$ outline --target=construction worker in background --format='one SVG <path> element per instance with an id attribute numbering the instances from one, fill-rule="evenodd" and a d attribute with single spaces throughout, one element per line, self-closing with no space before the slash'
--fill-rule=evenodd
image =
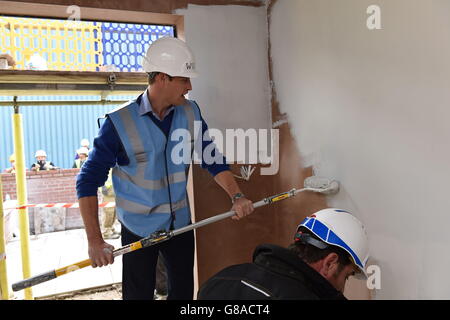
<path id="1" fill-rule="evenodd" d="M 80 146 L 83 147 L 85 147 L 89 149 L 90 143 L 88 139 L 82 139 L 80 142 Z"/>
<path id="2" fill-rule="evenodd" d="M 35 154 L 36 162 L 31 165 L 31 170 L 33 171 L 52 170 L 58 169 L 51 161 L 47 161 L 47 155 L 45 151 L 43 150 L 37 150 Z"/>
<path id="3" fill-rule="evenodd" d="M 0 59 L 5 59 L 6 61 L 6 66 L 2 66 L 8 68 L 9 67 L 14 68 L 16 64 L 16 63 L 13 57 L 9 54 L 4 53 L 0 53 Z"/>
<path id="4" fill-rule="evenodd" d="M 215 300 L 219 299 L 230 300 L 290 299 L 311 300 L 322 300 L 345 299 L 343 292 L 348 277 L 354 275 L 362 279 L 367 278 L 365 268 L 369 256 L 367 235 L 361 222 L 351 214 L 343 210 L 330 208 L 319 211 L 303 220 L 297 228 L 294 238 L 294 242 L 287 249 L 274 245 L 259 245 L 253 253 L 253 263 L 249 263 L 231 266 L 224 269 L 213 276 L 202 285 L 198 294 L 198 299 L 209 300 Z"/>
<path id="5" fill-rule="evenodd" d="M 116 207 L 103 207 L 102 226 L 102 235 L 104 239 L 116 239 L 120 237 L 120 233 L 116 231 L 114 226 L 116 219 Z M 112 170 L 109 170 L 108 178 L 104 185 L 101 188 L 101 192 L 103 196 L 103 202 L 115 202 L 115 195 L 113 186 L 112 181 Z"/>
<path id="6" fill-rule="evenodd" d="M 184 41 L 169 36 L 153 41 L 143 59 L 143 70 L 148 73 L 149 85 L 146 91 L 135 99 L 108 113 L 93 144 L 88 160 L 81 169 L 77 179 L 77 193 L 88 240 L 90 259 L 94 268 L 114 263 L 113 246 L 105 242 L 102 237 L 98 221 L 98 209 L 97 188 L 106 182 L 109 169 L 114 166 L 112 177 L 115 194 L 117 216 L 121 224 L 121 245 L 127 245 L 160 230 L 174 230 L 191 224 L 190 212 L 186 189 L 187 183 L 187 174 L 192 157 L 191 153 L 187 154 L 189 161 L 175 162 L 172 152 L 179 142 L 172 135 L 174 130 L 192 133 L 190 137 L 202 137 L 208 128 L 195 101 L 185 99 L 185 95 L 192 89 L 190 78 L 196 77 L 194 55 Z M 163 255 L 168 277 L 168 299 L 193 299 L 194 232 L 190 231 L 179 235 L 159 244 L 123 256 L 122 289 L 123 299 L 153 299 L 155 286 L 155 272 L 159 251 Z M 253 203 L 244 196 L 223 156 L 214 148 L 208 148 L 216 161 L 206 163 L 201 154 L 202 167 L 210 172 L 214 179 L 230 195 L 235 221 L 253 212 Z M 210 138 L 199 142 L 202 151 L 213 143 Z M 196 134 L 190 130 L 196 127 L 203 131 Z M 194 120 L 201 125 L 194 127 Z M 188 144 L 192 147 L 194 143 L 190 140 Z"/>
<path id="7" fill-rule="evenodd" d="M 4 170 L 5 173 L 15 173 L 15 156 L 13 153 L 11 156 L 10 154 L 9 161 L 11 165 L 11 167 Z"/>
<path id="8" fill-rule="evenodd" d="M 78 157 L 79 158 L 75 160 L 73 165 L 72 168 L 81 168 L 81 167 L 87 159 L 88 157 L 89 152 L 88 148 L 84 147 L 82 147 L 77 150 Z"/>
<path id="9" fill-rule="evenodd" d="M 78 150 L 82 149 L 81 148 L 85 148 L 89 151 L 89 149 L 90 143 L 88 139 L 82 139 L 80 142 L 80 147 L 77 151 L 75 156 L 75 160 L 76 160 L 80 157 L 79 156 Z"/>

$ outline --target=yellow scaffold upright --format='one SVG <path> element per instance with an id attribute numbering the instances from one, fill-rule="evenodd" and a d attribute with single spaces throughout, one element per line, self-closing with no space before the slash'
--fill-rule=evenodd
<path id="1" fill-rule="evenodd" d="M 12 116 L 14 136 L 14 153 L 16 157 L 16 181 L 18 205 L 21 206 L 27 204 L 26 175 L 26 169 L 24 155 L 23 133 L 22 122 L 22 116 L 19 112 L 19 108 L 17 104 L 17 99 L 15 96 L 14 101 L 14 113 Z M 29 226 L 28 209 L 24 208 L 19 210 L 19 223 L 21 247 L 22 267 L 23 278 L 25 279 L 31 277 L 29 241 Z M 32 288 L 27 288 L 25 291 L 25 300 L 33 300 Z"/>

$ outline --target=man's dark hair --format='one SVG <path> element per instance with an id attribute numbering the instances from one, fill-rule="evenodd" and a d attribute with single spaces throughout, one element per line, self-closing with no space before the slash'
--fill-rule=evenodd
<path id="1" fill-rule="evenodd" d="M 151 72 L 149 73 L 148 74 L 148 82 L 150 85 L 154 83 L 155 81 L 156 76 L 162 72 Z M 170 76 L 170 75 L 166 75 L 168 76 L 170 81 L 172 81 L 173 77 Z"/>
<path id="2" fill-rule="evenodd" d="M 288 249 L 296 254 L 300 258 L 307 263 L 313 263 L 325 258 L 328 254 L 332 253 L 336 253 L 339 259 L 338 261 L 342 268 L 347 265 L 351 263 L 350 255 L 343 249 L 337 246 L 329 245 L 325 248 L 321 249 L 309 243 L 305 243 L 303 240 L 299 240 L 289 245 Z M 314 239 L 323 243 L 320 239 L 307 229 L 302 227 L 301 227 L 299 231 L 306 235 L 311 237 Z"/>

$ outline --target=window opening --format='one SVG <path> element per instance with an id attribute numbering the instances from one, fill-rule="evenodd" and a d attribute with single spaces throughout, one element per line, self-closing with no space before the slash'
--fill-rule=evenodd
<path id="1" fill-rule="evenodd" d="M 142 72 L 142 58 L 151 43 L 162 36 L 175 36 L 175 26 L 145 24 L 92 21 L 85 21 L 39 18 L 29 18 L 10 16 L 0 16 L 0 45 L 2 52 L 10 54 L 16 61 L 15 69 L 22 70 L 86 71 L 138 72 Z"/>

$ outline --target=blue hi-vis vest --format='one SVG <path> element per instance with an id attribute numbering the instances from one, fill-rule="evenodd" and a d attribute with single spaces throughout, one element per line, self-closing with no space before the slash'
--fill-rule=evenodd
<path id="1" fill-rule="evenodd" d="M 195 102 L 187 100 L 186 105 L 175 107 L 168 139 L 147 114 L 142 115 L 138 114 L 140 98 L 120 107 L 108 114 L 120 138 L 129 159 L 129 164 L 125 166 L 116 165 L 113 169 L 112 174 L 113 185 L 116 196 L 116 210 L 119 221 L 129 230 L 138 236 L 145 237 L 158 230 L 169 230 L 172 222 L 175 230 L 190 224 L 190 213 L 186 186 L 194 140 L 194 121 L 201 121 L 200 112 Z M 188 143 L 189 161 L 182 161 L 173 161 L 171 155 L 173 148 L 181 141 L 171 141 L 170 137 L 175 129 L 186 129 L 190 134 L 191 139 L 184 139 L 184 143 Z"/>

